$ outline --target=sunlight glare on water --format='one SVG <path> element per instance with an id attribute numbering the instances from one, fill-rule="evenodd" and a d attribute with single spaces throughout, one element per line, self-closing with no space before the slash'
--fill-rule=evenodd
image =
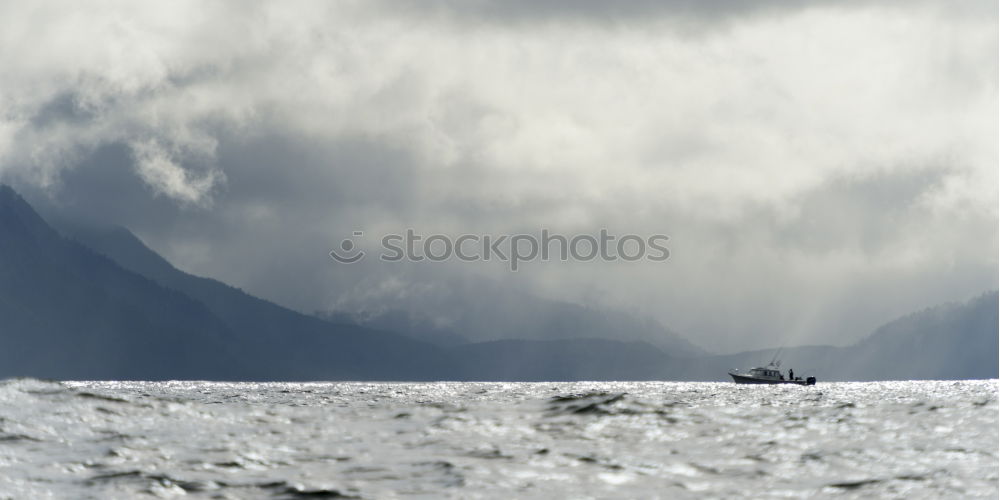
<path id="1" fill-rule="evenodd" d="M 611 382 L 552 383 L 233 383 L 199 382 L 60 382 L 14 379 L 0 382 L 0 498 L 74 497 L 125 498 L 136 496 L 215 498 L 329 497 L 388 498 L 396 497 L 659 498 L 735 497 L 751 492 L 758 498 L 781 498 L 903 496 L 997 498 L 998 430 L 997 381 L 919 381 L 864 383 L 821 383 L 815 386 L 741 386 L 729 383 Z"/>

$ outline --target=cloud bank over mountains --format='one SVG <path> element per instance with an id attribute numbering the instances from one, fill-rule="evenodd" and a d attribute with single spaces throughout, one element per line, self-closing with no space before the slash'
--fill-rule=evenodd
<path id="1" fill-rule="evenodd" d="M 997 285 L 997 6 L 990 1 L 953 5 L 913 2 L 703 4 L 699 2 L 435 2 L 416 4 L 396 2 L 294 2 L 275 4 L 173 2 L 155 7 L 123 3 L 10 5 L 0 16 L 0 181 L 14 184 L 36 202 L 129 227 L 183 269 L 224 280 L 301 310 L 419 308 L 444 325 L 462 311 L 510 302 L 504 294 L 523 293 L 650 316 L 680 332 L 694 332 L 704 347 L 726 351 L 790 342 L 850 343 L 886 320 L 927 304 L 966 298 Z M 448 234 L 537 232 L 542 226 L 569 234 L 596 234 L 600 229 L 672 236 L 668 263 L 535 263 L 514 276 L 499 266 L 460 263 L 336 266 L 325 253 L 356 229 L 372 235 L 408 228 Z M 445 292 L 455 280 L 490 283 L 462 296 Z"/>

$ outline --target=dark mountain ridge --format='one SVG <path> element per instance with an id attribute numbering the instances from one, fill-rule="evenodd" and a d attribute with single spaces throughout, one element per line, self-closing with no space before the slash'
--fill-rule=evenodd
<path id="1" fill-rule="evenodd" d="M 62 379 L 354 380 L 728 380 L 727 370 L 766 363 L 775 353 L 770 349 L 720 356 L 691 354 L 682 344 L 679 353 L 643 342 L 600 338 L 506 339 L 462 344 L 463 332 L 455 332 L 447 348 L 396 333 L 305 315 L 253 296 L 221 282 L 184 273 L 144 245 L 129 230 L 52 217 L 59 231 L 51 227 L 12 188 L 0 187 L 0 376 L 32 376 Z M 885 324 L 863 340 L 849 347 L 807 346 L 783 349 L 781 358 L 800 375 L 815 374 L 821 381 L 844 380 L 997 378 L 997 292 L 993 291 L 967 302 L 930 308 Z M 621 331 L 611 325 L 608 335 Z"/>
<path id="2" fill-rule="evenodd" d="M 0 375 L 76 379 L 194 379 L 268 380 L 391 379 L 423 380 L 455 377 L 449 354 L 436 347 L 395 334 L 349 325 L 337 325 L 290 311 L 216 281 L 182 274 L 152 252 L 122 256 L 122 266 L 101 253 L 55 232 L 11 187 L 0 187 L 0 336 L 6 348 L 0 351 Z M 138 264 L 129 258 L 140 259 L 148 274 L 133 272 L 127 268 Z"/>
<path id="3" fill-rule="evenodd" d="M 885 323 L 859 342 L 845 347 L 823 346 L 801 346 L 781 349 L 782 369 L 794 368 L 798 375 L 815 375 L 819 380 L 832 381 L 902 380 L 925 379 L 992 379 L 998 377 L 998 291 L 991 291 L 962 303 L 951 303 L 928 308 Z M 767 349 L 720 356 L 709 356 L 687 364 L 682 360 L 674 363 L 668 376 L 677 380 L 728 380 L 726 370 L 763 365 L 770 361 L 779 349 Z"/>
<path id="4" fill-rule="evenodd" d="M 112 378 L 142 374 L 150 378 L 244 378 L 249 373 L 241 361 L 233 356 L 227 346 L 236 339 L 232 331 L 201 304 L 180 293 L 157 286 L 153 281 L 125 270 L 109 259 L 61 236 L 47 225 L 19 196 L 6 186 L 0 186 L 0 324 L 4 347 L 0 352 L 0 369 L 4 374 L 42 376 L 52 378 Z"/>

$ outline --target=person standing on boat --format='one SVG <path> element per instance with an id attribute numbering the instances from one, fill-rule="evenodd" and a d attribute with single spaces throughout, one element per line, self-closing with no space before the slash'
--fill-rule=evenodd
<path id="1" fill-rule="evenodd" d="M 789 380 L 795 381 L 793 380 L 795 380 L 793 375 L 794 373 L 792 369 L 790 367 L 789 372 Z"/>

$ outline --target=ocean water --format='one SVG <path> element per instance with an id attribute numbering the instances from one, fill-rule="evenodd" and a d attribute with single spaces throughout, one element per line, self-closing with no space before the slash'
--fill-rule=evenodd
<path id="1" fill-rule="evenodd" d="M 740 386 L 729 383 L 226 383 L 204 382 L 58 382 L 16 379 L 0 381 L 0 498 L 396 498 L 998 498 L 998 381 L 921 381 L 866 383 L 820 383 L 815 386 Z"/>

